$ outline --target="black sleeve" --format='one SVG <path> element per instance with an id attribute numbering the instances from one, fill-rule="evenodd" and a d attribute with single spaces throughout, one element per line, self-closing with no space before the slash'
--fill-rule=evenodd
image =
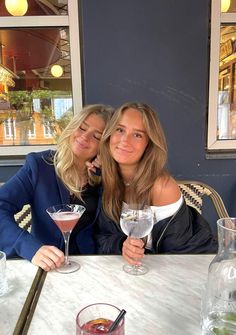
<path id="1" fill-rule="evenodd" d="M 185 202 L 184 202 L 178 212 L 173 217 L 162 220 L 155 224 L 152 234 L 153 236 L 153 248 L 155 253 L 174 253 L 178 254 L 191 253 L 195 254 L 202 253 L 213 253 L 217 252 L 218 244 L 214 238 L 211 229 L 209 225 L 202 215 L 199 214 L 193 207 L 187 206 Z"/>
<path id="2" fill-rule="evenodd" d="M 94 236 L 96 244 L 97 252 L 99 254 L 121 254 L 122 252 L 122 247 L 123 243 L 127 237 L 122 231 L 120 227 L 114 222 L 107 217 L 103 211 L 102 209 L 95 223 L 94 230 Z"/>

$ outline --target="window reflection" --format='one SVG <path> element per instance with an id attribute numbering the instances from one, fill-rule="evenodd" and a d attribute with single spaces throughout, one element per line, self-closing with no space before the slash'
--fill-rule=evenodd
<path id="1" fill-rule="evenodd" d="M 9 7 L 7 4 L 7 0 L 1 0 L 0 3 L 0 16 L 12 16 L 16 15 L 17 16 L 17 13 L 21 13 L 21 6 L 25 7 L 25 2 L 26 4 L 26 12 L 24 11 L 24 16 L 57 15 L 67 15 L 68 13 L 68 1 L 66 0 L 15 0 L 15 3 L 11 6 Z M 10 7 L 13 7 L 11 11 Z M 22 15 L 23 14 L 18 14 L 18 15 Z"/>
<path id="2" fill-rule="evenodd" d="M 236 74 L 236 25 L 221 25 L 220 62 L 219 76 L 218 97 L 218 120 L 217 135 L 217 139 L 221 140 L 228 139 L 236 139 Z"/>
<path id="3" fill-rule="evenodd" d="M 48 145 L 55 144 L 58 137 L 69 121 L 72 116 L 72 94 L 69 29 L 62 27 L 60 28 L 49 28 L 5 29 L 0 30 L 0 133 L 5 135 L 0 137 L 0 146 L 35 145 Z M 51 72 L 51 67 L 56 64 L 60 66 L 63 70 L 60 77 L 54 77 Z"/>

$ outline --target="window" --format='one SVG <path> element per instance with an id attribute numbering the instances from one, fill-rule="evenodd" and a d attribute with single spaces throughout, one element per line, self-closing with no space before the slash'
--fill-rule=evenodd
<path id="1" fill-rule="evenodd" d="M 9 118 L 4 121 L 4 138 L 5 140 L 14 139 L 16 135 L 15 125 L 15 121 L 12 119 Z"/>
<path id="2" fill-rule="evenodd" d="M 49 123 L 46 123 L 43 125 L 44 129 L 44 137 L 47 138 L 52 138 L 53 136 L 53 130 L 50 125 Z"/>
<path id="3" fill-rule="evenodd" d="M 58 137 L 73 116 L 73 112 L 81 109 L 82 103 L 79 38 L 78 7 L 78 0 L 37 0 L 30 6 L 24 16 L 12 16 L 7 11 L 3 0 L 0 5 L 0 130 L 0 157 L 24 155 L 31 151 L 45 150 L 45 145 L 53 149 Z"/>
<path id="4" fill-rule="evenodd" d="M 236 152 L 236 0 L 212 0 L 211 27 L 211 51 L 209 97 L 208 130 L 208 136 L 207 147 L 210 152 Z"/>
<path id="5" fill-rule="evenodd" d="M 29 125 L 28 134 L 28 138 L 32 139 L 33 137 L 35 140 L 36 136 L 36 131 L 34 119 L 33 121 L 32 119 Z"/>

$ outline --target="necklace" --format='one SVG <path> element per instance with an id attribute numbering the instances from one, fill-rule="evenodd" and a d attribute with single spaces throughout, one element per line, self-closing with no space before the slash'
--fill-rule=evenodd
<path id="1" fill-rule="evenodd" d="M 131 185 L 132 181 L 127 181 L 123 180 L 124 185 L 128 187 L 129 186 Z"/>

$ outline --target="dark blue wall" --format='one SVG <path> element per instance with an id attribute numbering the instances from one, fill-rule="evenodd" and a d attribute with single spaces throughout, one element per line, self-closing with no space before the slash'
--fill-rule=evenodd
<path id="1" fill-rule="evenodd" d="M 236 180 L 235 175 L 236 159 L 230 159 L 206 160 L 205 153 L 207 125 L 209 49 L 210 1 L 204 0 L 121 0 L 117 1 L 103 0 L 82 0 L 81 4 L 82 14 L 82 30 L 84 61 L 84 103 L 105 102 L 117 106 L 127 101 L 139 100 L 150 104 L 158 111 L 167 136 L 169 151 L 169 170 L 177 179 L 187 179 L 200 180 L 210 184 L 221 194 L 230 214 L 236 216 Z"/>
<path id="2" fill-rule="evenodd" d="M 236 216 L 236 196 L 235 159 L 207 160 L 205 156 L 207 108 L 208 101 L 209 29 L 210 0 L 121 0 L 117 1 L 105 0 L 80 0 L 81 10 L 80 15 L 83 61 L 83 72 L 84 104 L 102 102 L 118 106 L 127 101 L 139 100 L 152 105 L 158 111 L 167 136 L 169 151 L 169 170 L 177 179 L 191 179 L 203 181 L 213 186 L 221 195 L 230 214 Z M 0 181 L 8 178 L 17 168 L 1 168 L 0 172 L 2 176 Z"/>

